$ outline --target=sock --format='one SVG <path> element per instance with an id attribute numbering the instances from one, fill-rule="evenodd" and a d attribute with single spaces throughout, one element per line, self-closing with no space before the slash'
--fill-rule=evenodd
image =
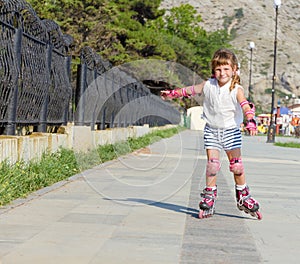
<path id="1" fill-rule="evenodd" d="M 217 188 L 216 184 L 215 186 L 211 187 L 206 186 L 206 188 L 211 188 L 212 190 L 213 191 L 217 189 Z"/>
<path id="2" fill-rule="evenodd" d="M 247 184 L 246 183 L 243 185 L 236 185 L 236 189 L 239 190 L 244 190 L 242 189 L 246 188 Z"/>

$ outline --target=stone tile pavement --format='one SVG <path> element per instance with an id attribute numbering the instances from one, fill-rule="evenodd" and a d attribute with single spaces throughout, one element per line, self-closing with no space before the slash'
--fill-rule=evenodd
<path id="1" fill-rule="evenodd" d="M 243 150 L 243 159 L 247 174 L 247 181 L 255 198 L 261 203 L 263 220 L 259 221 L 237 210 L 234 198 L 234 185 L 225 155 L 222 155 L 222 168 L 218 176 L 219 197 L 217 203 L 216 214 L 212 218 L 200 220 L 196 217 L 198 213 L 199 192 L 204 186 L 205 165 L 206 161 L 201 132 L 186 130 L 168 139 L 163 139 L 147 148 L 106 163 L 35 193 L 26 199 L 16 201 L 10 206 L 0 209 L 0 264 L 55 263 L 55 264 L 142 263 L 156 264 L 197 263 L 299 263 L 300 225 L 299 197 L 300 181 L 300 149 L 277 147 L 270 143 L 266 143 L 266 137 L 244 137 Z M 276 137 L 276 141 L 284 140 Z"/>

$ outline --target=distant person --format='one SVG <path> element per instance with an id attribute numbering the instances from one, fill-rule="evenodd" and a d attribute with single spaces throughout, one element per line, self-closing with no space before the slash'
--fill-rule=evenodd
<path id="1" fill-rule="evenodd" d="M 291 123 L 293 127 L 299 126 L 300 122 L 300 118 L 298 116 L 294 116 L 292 119 Z"/>
<path id="2" fill-rule="evenodd" d="M 202 200 L 199 204 L 199 218 L 205 218 L 213 215 L 215 210 L 215 204 L 217 196 L 217 174 L 221 167 L 220 160 L 220 151 L 223 149 L 226 153 L 230 163 L 229 170 L 234 174 L 237 205 L 239 209 L 259 219 L 263 217 L 259 210 L 259 204 L 250 194 L 249 189 L 246 183 L 244 168 L 241 155 L 242 137 L 240 129 L 240 125 L 243 121 L 243 112 L 246 117 L 247 121 L 245 128 L 251 136 L 256 135 L 257 131 L 256 123 L 254 119 L 255 115 L 254 106 L 246 100 L 243 87 L 240 84 L 240 79 L 238 73 L 238 62 L 234 53 L 227 49 L 220 49 L 215 52 L 211 61 L 212 75 L 210 79 L 194 86 L 190 86 L 173 90 L 165 90 L 160 92 L 163 99 L 168 98 L 189 97 L 198 94 L 204 94 L 203 111 L 203 117 L 206 121 L 206 125 L 204 131 L 204 145 L 207 154 L 206 177 L 206 186 L 201 194 Z"/>
<path id="3" fill-rule="evenodd" d="M 298 116 L 294 116 L 292 119 L 291 124 L 293 128 L 293 132 L 297 138 L 300 137 L 300 118 Z"/>

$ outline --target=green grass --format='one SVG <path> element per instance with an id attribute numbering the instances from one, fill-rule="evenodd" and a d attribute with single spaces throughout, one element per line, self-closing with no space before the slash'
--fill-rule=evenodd
<path id="1" fill-rule="evenodd" d="M 105 162 L 119 157 L 145 147 L 164 138 L 170 137 L 185 129 L 181 127 L 177 127 L 163 130 L 158 130 L 138 138 L 130 138 L 126 141 L 99 146 L 98 148 L 87 153 L 75 152 L 73 150 L 65 149 L 61 149 L 57 152 L 53 154 L 44 154 L 39 161 L 31 161 L 28 163 L 21 161 L 13 165 L 10 165 L 6 162 L 0 163 L 0 206 L 8 204 L 18 198 L 24 198 L 31 193 L 40 189 L 51 185 L 57 182 L 67 179 L 71 176 Z"/>
<path id="2" fill-rule="evenodd" d="M 278 142 L 273 144 L 276 146 L 284 147 L 295 148 L 300 148 L 300 143 L 294 142 L 290 142 L 282 143 Z"/>

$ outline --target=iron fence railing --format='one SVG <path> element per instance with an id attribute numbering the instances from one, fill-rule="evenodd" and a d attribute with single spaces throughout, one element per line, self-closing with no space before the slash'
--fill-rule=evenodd
<path id="1" fill-rule="evenodd" d="M 147 124 L 151 125 L 178 124 L 180 120 L 180 113 L 170 105 L 151 93 L 142 83 L 119 68 L 113 67 L 90 48 L 86 47 L 82 49 L 77 75 L 77 85 L 73 89 L 71 83 L 71 45 L 73 40 L 71 36 L 62 34 L 59 26 L 52 20 L 41 20 L 36 14 L 29 4 L 21 0 L 0 0 L 0 134 L 15 135 L 20 127 L 33 126 L 36 131 L 46 132 L 48 127 L 59 126 L 73 120 L 76 125 L 87 125 L 94 129 L 102 129 L 122 126 Z"/>
<path id="2" fill-rule="evenodd" d="M 151 126 L 156 125 L 162 125 L 172 123 L 180 123 L 180 114 L 173 106 L 163 101 L 157 96 L 152 94 L 148 88 L 141 82 L 122 70 L 120 67 L 112 67 L 104 62 L 98 54 L 94 53 L 89 47 L 82 49 L 81 58 L 81 62 L 78 73 L 78 79 L 76 103 L 77 107 L 75 115 L 75 124 L 82 125 L 91 125 L 92 129 L 97 128 L 102 129 L 116 127 L 122 127 L 130 125 L 141 125 L 146 123 Z"/>
<path id="3" fill-rule="evenodd" d="M 63 124 L 67 123 L 69 104 L 72 92 L 69 70 L 70 58 L 68 54 L 69 46 L 72 42 L 72 38 L 61 33 L 57 24 L 53 21 L 39 19 L 32 8 L 24 1 L 8 1 L 0 0 L 0 80 L 0 121 L 2 133 L 13 135 L 15 134 L 18 126 L 31 125 L 36 126 L 38 131 L 45 132 L 47 125 Z"/>

